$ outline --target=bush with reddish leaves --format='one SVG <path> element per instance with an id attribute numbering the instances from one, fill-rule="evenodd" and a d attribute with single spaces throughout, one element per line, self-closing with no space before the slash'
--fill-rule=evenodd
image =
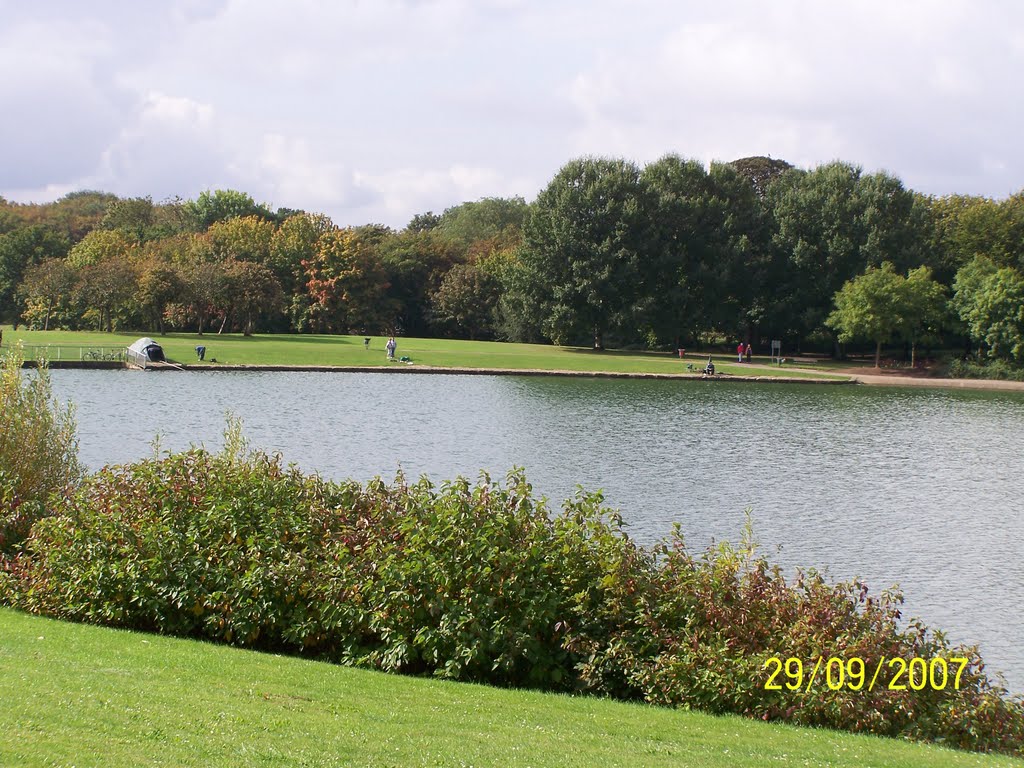
<path id="1" fill-rule="evenodd" d="M 871 597 L 858 582 L 830 585 L 813 571 L 790 583 L 745 540 L 739 548 L 722 545 L 694 556 L 678 534 L 651 550 L 634 545 L 598 495 L 580 492 L 556 514 L 535 498 L 522 472 L 512 471 L 504 482 L 456 480 L 437 487 L 429 482 L 328 482 L 230 442 L 222 454 L 192 451 L 102 470 L 65 498 L 54 497 L 50 516 L 37 522 L 23 551 L 0 568 L 0 601 L 27 611 L 76 620 L 218 641 L 396 672 L 601 695 L 793 723 L 939 742 L 966 749 L 1023 754 L 1024 704 L 988 679 L 975 649 L 951 649 L 941 634 L 900 622 L 898 594 Z M 772 659 L 800 659 L 808 676 L 817 658 L 861 661 L 867 672 L 882 671 L 873 688 L 818 684 L 771 690 Z M 966 656 L 959 687 L 889 690 L 894 672 L 880 660 Z M 775 682 L 795 682 L 775 669 Z"/>

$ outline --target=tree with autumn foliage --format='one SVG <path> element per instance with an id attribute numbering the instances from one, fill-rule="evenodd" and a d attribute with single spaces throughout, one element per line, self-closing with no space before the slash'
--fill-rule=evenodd
<path id="1" fill-rule="evenodd" d="M 335 228 L 326 232 L 318 239 L 316 251 L 312 258 L 303 263 L 307 277 L 307 287 L 311 301 L 310 314 L 314 326 L 321 331 L 344 333 L 351 329 L 385 328 L 390 314 L 386 305 L 386 293 L 389 286 L 386 273 L 377 258 L 376 251 L 366 233 L 351 228 L 341 229 Z"/>

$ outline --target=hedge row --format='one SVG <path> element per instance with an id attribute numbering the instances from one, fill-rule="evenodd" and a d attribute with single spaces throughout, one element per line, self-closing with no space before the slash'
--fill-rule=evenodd
<path id="1" fill-rule="evenodd" d="M 283 465 L 279 458 L 230 448 L 217 455 L 198 449 L 101 471 L 54 504 L 51 516 L 37 522 L 23 550 L 0 566 L 0 601 L 33 613 L 305 655 L 380 670 L 601 695 L 788 722 L 940 742 L 972 750 L 1024 753 L 1024 704 L 990 681 L 975 649 L 951 649 L 942 636 L 916 623 L 901 627 L 898 593 L 872 597 L 861 583 L 828 584 L 815 572 L 799 574 L 791 584 L 747 542 L 691 554 L 679 533 L 650 550 L 632 542 L 598 495 L 580 492 L 556 513 L 536 499 L 522 472 L 514 471 L 502 482 L 457 480 L 437 487 L 429 482 L 328 482 Z M 894 670 L 884 663 L 873 690 L 830 689 L 823 678 L 792 692 L 793 677 L 775 675 L 783 690 L 766 690 L 774 658 L 801 658 L 808 675 L 817 657 L 862 660 L 870 675 L 881 659 L 968 656 L 959 689 L 888 690 Z"/>

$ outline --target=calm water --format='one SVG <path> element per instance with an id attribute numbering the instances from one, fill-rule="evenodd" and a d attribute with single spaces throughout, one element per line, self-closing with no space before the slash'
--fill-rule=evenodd
<path id="1" fill-rule="evenodd" d="M 55 370 L 52 381 L 59 397 L 76 403 L 83 460 L 91 469 L 152 455 L 152 440 L 159 432 L 162 448 L 177 450 L 194 443 L 219 448 L 227 411 L 243 419 L 245 434 L 257 448 L 280 452 L 286 460 L 333 478 L 429 474 L 436 481 L 486 470 L 500 478 L 512 465 L 523 466 L 537 491 L 556 501 L 571 495 L 576 485 L 604 491 L 608 504 L 621 510 L 633 537 L 647 543 L 663 537 L 679 522 L 692 548 L 722 539 L 739 540 L 747 507 L 752 509 L 756 535 L 771 558 L 788 568 L 814 565 L 836 579 L 861 576 L 875 592 L 898 582 L 906 592 L 906 613 L 947 631 L 954 642 L 979 642 L 990 669 L 1003 671 L 1012 690 L 1024 693 L 1024 511 L 1020 483 L 1024 473 L 1024 394 L 852 387 L 504 377 L 310 373 L 95 372 Z"/>

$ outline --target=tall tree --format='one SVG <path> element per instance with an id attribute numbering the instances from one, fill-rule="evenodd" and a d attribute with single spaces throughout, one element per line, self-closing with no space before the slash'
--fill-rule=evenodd
<path id="1" fill-rule="evenodd" d="M 944 325 L 949 326 L 950 310 L 946 287 L 933 279 L 931 269 L 925 265 L 908 272 L 903 288 L 906 307 L 903 324 L 900 329 L 900 336 L 911 344 L 911 367 L 916 365 L 916 345 L 923 337 L 939 335 Z"/>
<path id="2" fill-rule="evenodd" d="M 386 272 L 389 285 L 386 304 L 391 315 L 387 322 L 389 328 L 412 336 L 425 335 L 430 332 L 430 318 L 431 298 L 437 291 L 444 277 L 461 256 L 459 247 L 435 229 L 422 232 L 403 231 L 378 243 L 375 249 L 379 259 Z"/>
<path id="3" fill-rule="evenodd" d="M 437 227 L 442 234 L 468 248 L 475 242 L 500 239 L 506 247 L 517 242 L 529 208 L 522 197 L 505 198 L 491 197 L 472 202 L 468 202 L 446 209 L 440 218 Z"/>
<path id="4" fill-rule="evenodd" d="M 41 324 L 43 330 L 49 330 L 51 318 L 56 314 L 61 317 L 68 308 L 68 301 L 75 285 L 76 279 L 75 273 L 66 263 L 64 259 L 54 258 L 47 258 L 27 269 L 19 291 L 26 307 L 24 314 L 25 322 L 31 324 Z"/>
<path id="5" fill-rule="evenodd" d="M 386 325 L 388 312 L 384 300 L 388 285 L 386 273 L 378 260 L 376 251 L 369 242 L 366 234 L 353 229 L 334 229 L 325 233 L 318 241 L 317 251 L 312 260 L 305 264 L 308 280 L 307 284 L 312 302 L 311 311 L 315 323 L 324 330 L 343 333 L 353 329 L 378 329 Z"/>
<path id="6" fill-rule="evenodd" d="M 275 233 L 271 242 L 269 265 L 281 285 L 291 328 L 299 332 L 309 329 L 311 299 L 306 289 L 307 278 L 303 264 L 312 261 L 317 251 L 317 244 L 321 236 L 335 227 L 326 215 L 301 213 L 290 216 L 284 220 Z"/>
<path id="7" fill-rule="evenodd" d="M 783 160 L 764 156 L 752 156 L 730 161 L 727 165 L 731 166 L 742 176 L 750 182 L 757 196 L 761 198 L 765 197 L 769 185 L 793 167 L 791 164 Z"/>
<path id="8" fill-rule="evenodd" d="M 683 338 L 703 324 L 706 314 L 705 307 L 716 302 L 706 278 L 706 268 L 712 259 L 710 240 L 713 234 L 705 224 L 706 211 L 710 189 L 708 177 L 703 164 L 674 155 L 668 155 L 645 167 L 641 178 L 652 194 L 651 233 L 654 283 L 644 290 L 656 294 L 648 324 L 659 340 L 680 347 Z"/>
<path id="9" fill-rule="evenodd" d="M 958 271 L 955 283 L 954 305 L 970 336 L 981 347 L 987 345 L 990 356 L 1024 363 L 1024 274 L 1012 267 L 999 267 L 988 257 L 978 256 Z"/>
<path id="10" fill-rule="evenodd" d="M 900 270 L 914 265 L 915 238 L 920 236 L 923 210 L 915 207 L 914 195 L 903 188 L 899 181 L 885 174 L 864 175 L 859 167 L 835 161 L 808 172 L 787 172 L 768 187 L 768 200 L 776 227 L 773 242 L 790 265 L 786 282 L 778 287 L 781 315 L 791 334 L 803 338 L 821 328 L 835 294 L 843 285 L 870 265 L 878 267 L 883 261 L 898 262 Z"/>
<path id="11" fill-rule="evenodd" d="M 539 195 L 525 224 L 522 260 L 544 303 L 537 309 L 542 313 L 544 332 L 559 345 L 588 335 L 595 349 L 602 349 L 607 332 L 614 332 L 633 340 L 650 306 L 640 287 L 649 284 L 648 233 L 649 200 L 636 165 L 620 159 L 584 158 L 567 163 Z"/>
<path id="12" fill-rule="evenodd" d="M 427 212 L 414 215 L 410 222 L 405 226 L 405 231 L 413 233 L 419 233 L 432 230 L 440 224 L 441 216 L 430 211 Z"/>
<path id="13" fill-rule="evenodd" d="M 224 263 L 225 281 L 225 290 L 230 299 L 230 307 L 241 322 L 244 336 L 251 336 L 254 330 L 256 320 L 262 316 L 269 316 L 279 311 L 283 304 L 283 297 L 279 283 L 271 270 L 264 265 L 248 261 L 229 259 Z"/>
<path id="14" fill-rule="evenodd" d="M 78 279 L 75 291 L 78 300 L 86 309 L 84 319 L 95 319 L 97 328 L 113 332 L 116 322 L 122 318 L 136 294 L 138 274 L 136 268 L 125 255 L 115 255 L 102 260 L 83 264 L 75 269 Z"/>
<path id="15" fill-rule="evenodd" d="M 17 325 L 22 310 L 17 291 L 28 268 L 48 258 L 63 257 L 67 252 L 68 240 L 48 227 L 40 225 L 33 225 L 18 228 L 0 236 L 0 321 L 11 322 Z"/>
<path id="16" fill-rule="evenodd" d="M 216 255 L 222 260 L 234 259 L 268 265 L 271 259 L 271 247 L 276 229 L 274 222 L 255 216 L 238 216 L 214 222 L 207 231 Z"/>
<path id="17" fill-rule="evenodd" d="M 436 326 L 442 329 L 473 340 L 493 335 L 494 309 L 499 297 L 499 284 L 496 276 L 480 263 L 455 264 L 444 277 L 437 291 L 432 298 L 432 315 Z"/>

